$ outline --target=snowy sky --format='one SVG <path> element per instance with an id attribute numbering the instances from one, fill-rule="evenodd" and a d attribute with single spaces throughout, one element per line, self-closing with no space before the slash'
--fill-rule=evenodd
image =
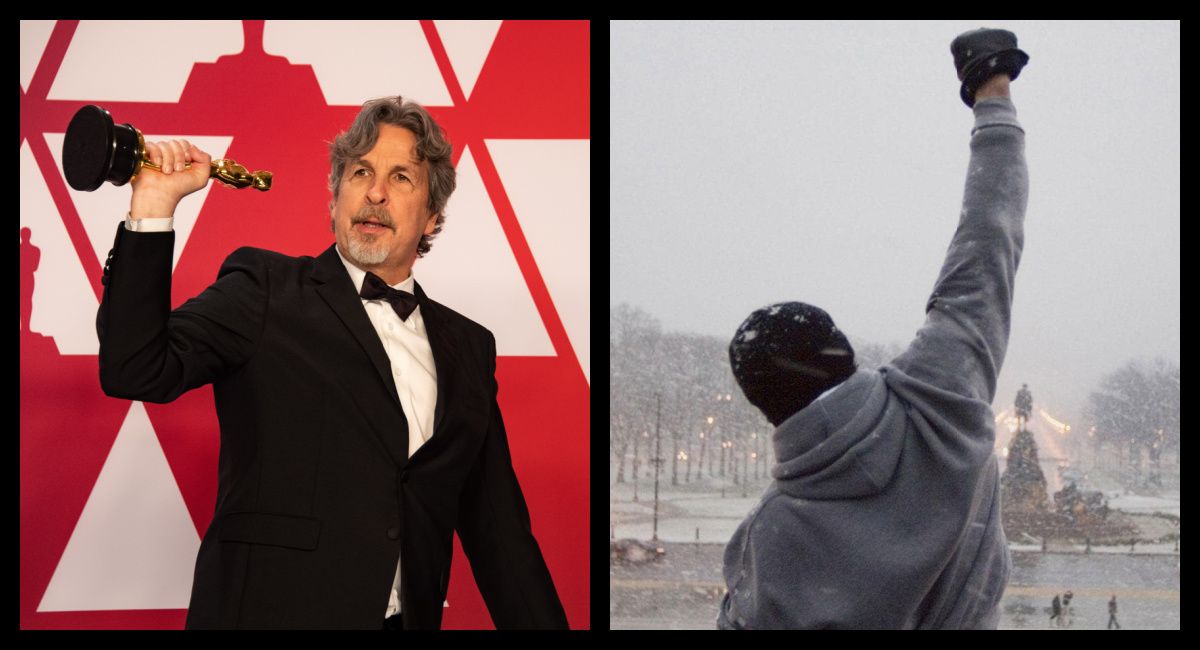
<path id="1" fill-rule="evenodd" d="M 611 27 L 611 303 L 630 302 L 657 316 L 666 328 L 729 337 L 749 312 L 768 303 L 796 299 L 826 308 L 843 330 L 866 341 L 908 343 L 924 320 L 923 310 L 959 217 L 973 114 L 960 100 L 949 44 L 956 34 L 985 25 L 1013 30 L 1031 60 L 1011 89 L 1025 132 L 1031 183 L 1024 254 L 1017 274 L 1012 335 L 994 406 L 1009 407 L 1021 382 L 1029 382 L 1037 406 L 1070 422 L 1100 378 L 1133 358 L 1164 357 L 1178 363 L 1180 346 L 1179 23 L 953 21 L 904 23 L 613 23 Z"/>

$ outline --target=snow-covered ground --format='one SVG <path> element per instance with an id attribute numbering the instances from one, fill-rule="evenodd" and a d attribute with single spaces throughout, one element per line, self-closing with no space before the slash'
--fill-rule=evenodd
<path id="1" fill-rule="evenodd" d="M 765 479 L 751 484 L 745 490 L 749 497 L 742 498 L 742 486 L 727 486 L 726 495 L 689 492 L 686 486 L 678 488 L 659 486 L 659 515 L 657 531 L 659 540 L 671 542 L 726 542 L 757 501 L 769 482 Z M 617 538 L 650 539 L 653 532 L 653 484 L 644 480 L 638 490 L 639 502 L 632 502 L 633 488 L 629 482 L 610 487 L 610 533 Z M 1142 515 L 1161 513 L 1180 517 L 1180 499 L 1178 490 L 1159 496 L 1141 496 L 1115 490 L 1105 492 L 1111 509 Z M 1137 544 L 1133 553 L 1174 553 L 1175 544 Z M 1130 553 L 1130 546 L 1093 546 L 1092 552 Z M 1013 543 L 1012 550 L 1041 550 L 1039 545 Z M 1162 531 L 1146 532 L 1153 538 L 1161 537 L 1162 532 L 1170 528 L 1165 522 Z M 1078 549 L 1059 547 L 1052 550 L 1084 552 L 1081 544 Z"/>
<path id="2" fill-rule="evenodd" d="M 1069 589 L 1074 593 L 1072 629 L 1104 629 L 1108 621 L 1108 600 L 1115 595 L 1119 602 L 1119 622 L 1123 629 L 1180 629 L 1178 556 L 1167 555 L 1118 555 L 1071 553 L 1014 552 L 1012 569 L 1002 602 L 999 629 L 1050 629 L 1050 605 L 1053 598 Z M 665 555 L 655 562 L 611 564 L 610 568 L 610 623 L 613 629 L 713 629 L 726 584 L 722 575 L 724 544 L 664 543 Z"/>
<path id="3" fill-rule="evenodd" d="M 718 494 L 697 494 L 660 487 L 659 500 L 658 538 L 663 541 L 680 542 L 725 542 L 731 537 L 737 526 L 755 504 L 768 483 L 764 480 L 761 485 L 747 488 L 748 498 L 741 498 L 741 488 L 727 490 L 728 497 L 723 498 Z M 610 487 L 610 524 L 615 527 L 615 538 L 651 539 L 653 527 L 653 486 L 639 485 L 639 502 L 632 502 L 633 488 L 629 483 Z"/>
<path id="4" fill-rule="evenodd" d="M 1143 544 L 1139 543 L 1133 546 L 1127 545 L 1103 546 L 1098 545 L 1092 546 L 1090 552 L 1097 554 L 1119 554 L 1124 555 L 1133 554 L 1160 555 L 1177 553 L 1175 543 L 1151 543 Z M 1070 552 L 1083 553 L 1088 552 L 1084 544 L 1076 544 L 1072 545 L 1056 545 L 1051 548 L 1051 552 Z M 1016 544 L 1010 543 L 1009 547 L 1011 551 L 1028 552 L 1041 552 L 1041 546 L 1030 544 Z"/>
<path id="5" fill-rule="evenodd" d="M 1143 496 L 1130 494 L 1118 490 L 1104 492 L 1108 500 L 1109 508 L 1131 513 L 1148 514 L 1158 513 L 1172 515 L 1176 517 L 1180 517 L 1180 498 L 1179 491 L 1168 492 L 1161 496 Z"/>
<path id="6" fill-rule="evenodd" d="M 635 565 L 620 563 L 610 566 L 610 623 L 614 629 L 713 629 L 724 584 L 721 574 L 724 546 L 770 483 L 764 478 L 744 487 L 717 479 L 672 486 L 668 478 L 660 482 L 657 534 L 668 550 L 662 561 Z M 1073 629 L 1104 629 L 1108 620 L 1107 600 L 1114 594 L 1120 599 L 1120 624 L 1127 629 L 1179 629 L 1179 551 L 1175 541 L 1091 546 L 1051 543 L 1044 553 L 1040 544 L 1025 540 L 1010 540 L 1014 565 L 1002 604 L 1001 629 L 1049 629 L 1049 603 L 1054 596 L 1070 588 L 1076 594 Z M 1100 472 L 1092 472 L 1079 488 L 1104 491 L 1110 508 L 1128 514 L 1146 540 L 1170 539 L 1169 534 L 1179 535 L 1180 490 L 1165 490 L 1158 496 L 1145 496 L 1122 490 L 1117 482 Z M 613 537 L 649 539 L 653 533 L 654 481 L 643 478 L 637 489 L 638 501 L 633 502 L 634 488 L 629 482 L 610 487 L 610 523 Z M 1173 515 L 1174 520 L 1154 514 Z"/>

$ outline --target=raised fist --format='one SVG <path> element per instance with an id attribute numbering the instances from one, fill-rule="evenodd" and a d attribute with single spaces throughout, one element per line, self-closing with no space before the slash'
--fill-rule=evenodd
<path id="1" fill-rule="evenodd" d="M 184 196 L 204 188 L 209 182 L 211 156 L 184 140 L 170 140 L 162 142 L 145 142 L 145 151 L 152 162 L 161 167 L 161 172 L 147 167 L 142 168 L 132 182 L 133 191 L 131 214 L 133 218 L 172 216 L 175 207 Z"/>
<path id="2" fill-rule="evenodd" d="M 962 83 L 959 95 L 968 107 L 973 107 L 977 90 L 994 75 L 1005 73 L 1012 81 L 1016 79 L 1030 58 L 1025 52 L 1017 48 L 1017 39 L 1014 33 L 1006 30 L 982 28 L 961 34 L 951 43 L 951 50 L 959 79 Z"/>

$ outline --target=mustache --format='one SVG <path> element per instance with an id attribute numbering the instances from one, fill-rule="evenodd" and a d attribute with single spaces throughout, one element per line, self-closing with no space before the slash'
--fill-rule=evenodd
<path id="1" fill-rule="evenodd" d="M 369 221 L 374 221 L 386 227 L 393 228 L 394 224 L 390 216 L 384 208 L 378 207 L 364 207 L 358 211 L 352 219 L 352 225 Z"/>

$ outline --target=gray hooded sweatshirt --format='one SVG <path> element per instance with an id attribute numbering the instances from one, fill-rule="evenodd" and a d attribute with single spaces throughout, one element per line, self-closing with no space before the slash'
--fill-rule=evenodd
<path id="1" fill-rule="evenodd" d="M 829 393 L 780 424 L 772 436 L 777 462 L 772 471 L 773 483 L 730 540 L 723 559 L 727 590 L 717 622 L 722 629 L 787 628 L 996 628 L 1010 563 L 1000 519 L 999 485 L 992 403 L 1009 333 L 1014 280 L 1021 252 L 1028 185 L 1023 132 L 1008 98 L 990 98 L 977 103 L 963 211 L 927 309 L 927 320 L 907 350 L 879 371 L 859 371 Z"/>

